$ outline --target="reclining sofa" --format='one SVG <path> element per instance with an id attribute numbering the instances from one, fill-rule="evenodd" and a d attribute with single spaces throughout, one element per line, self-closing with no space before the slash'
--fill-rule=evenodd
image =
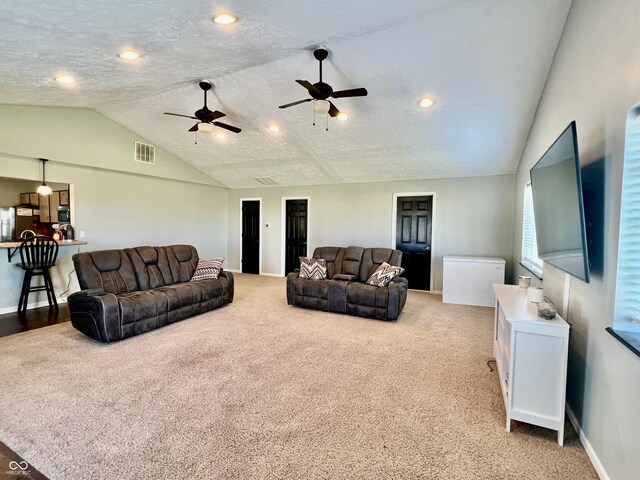
<path id="1" fill-rule="evenodd" d="M 134 336 L 171 323 L 221 307 L 233 301 L 234 291 L 234 281 L 232 273 L 221 271 L 217 279 L 190 281 L 196 269 L 199 258 L 196 249 L 189 245 L 175 245 L 163 247 L 153 247 L 145 246 L 120 250 L 106 250 L 74 254 L 73 259 L 81 290 L 68 296 L 72 325 L 78 330 L 100 342 L 108 343 Z"/>
<path id="2" fill-rule="evenodd" d="M 384 320 L 397 320 L 406 302 L 408 285 L 407 278 L 395 277 L 388 286 L 380 287 L 366 284 L 367 280 L 383 262 L 396 266 L 401 266 L 402 251 L 385 248 L 366 248 L 351 246 L 346 248 L 336 247 L 317 247 L 312 257 L 325 260 L 327 265 L 327 279 L 321 280 L 301 278 L 297 270 L 287 275 L 287 300 L 289 305 L 318 310 Z"/>

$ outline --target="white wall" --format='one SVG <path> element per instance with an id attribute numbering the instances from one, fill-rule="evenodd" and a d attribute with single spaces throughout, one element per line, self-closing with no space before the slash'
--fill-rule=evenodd
<path id="1" fill-rule="evenodd" d="M 579 151 L 583 165 L 605 158 L 605 198 L 604 265 L 603 272 L 594 274 L 590 285 L 572 278 L 568 319 L 572 323 L 567 394 L 570 407 L 576 415 L 583 431 L 610 479 L 635 479 L 640 471 L 640 359 L 604 331 L 613 323 L 621 182 L 627 110 L 640 100 L 640 38 L 638 31 L 640 4 L 637 0 L 574 0 L 563 36 L 517 173 L 514 258 L 520 260 L 522 209 L 522 194 L 529 170 L 572 119 L 577 122 Z M 550 266 L 544 266 L 544 293 L 560 306 L 563 302 L 564 274 Z M 513 275 L 528 274 L 519 265 Z"/>
<path id="2" fill-rule="evenodd" d="M 282 197 L 309 196 L 309 228 L 308 253 L 312 254 L 314 247 L 332 245 L 337 246 L 390 247 L 392 230 L 393 194 L 407 192 L 436 192 L 434 235 L 434 290 L 442 290 L 442 257 L 446 255 L 474 255 L 503 257 L 511 269 L 513 229 L 514 176 L 501 176 L 352 184 L 299 187 L 275 187 L 254 189 L 228 190 L 229 217 L 228 232 L 228 268 L 240 269 L 240 198 L 262 198 L 263 217 L 261 221 L 263 272 L 280 275 L 282 258 Z"/>
<path id="3" fill-rule="evenodd" d="M 88 242 L 83 251 L 146 245 L 193 244 L 204 258 L 226 255 L 227 189 L 214 186 L 216 182 L 184 162 L 157 148 L 155 167 L 133 161 L 134 140 L 145 141 L 138 136 L 91 110 L 0 105 L 0 176 L 37 180 L 41 177 L 41 164 L 35 157 L 50 158 L 47 167 L 47 179 L 53 182 L 71 183 L 75 192 L 73 213 L 76 232 L 84 231 Z M 6 250 L 0 250 L 0 312 L 16 309 L 23 272 L 6 259 Z M 78 250 L 73 247 L 61 248 L 56 269 L 53 273 L 55 290 L 58 295 L 66 289 L 68 276 L 72 269 L 71 255 Z M 45 295 L 31 294 L 30 301 L 45 300 Z M 77 289 L 76 277 L 72 275 L 71 292 Z M 41 125 L 35 131 L 32 125 Z"/>

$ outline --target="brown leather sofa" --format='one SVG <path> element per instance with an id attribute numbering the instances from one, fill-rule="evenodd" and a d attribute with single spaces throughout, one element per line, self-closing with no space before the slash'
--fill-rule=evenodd
<path id="1" fill-rule="evenodd" d="M 199 257 L 195 247 L 188 245 L 175 245 L 164 247 L 151 247 L 147 246 L 117 250 L 107 250 L 75 254 L 73 260 L 81 291 L 69 295 L 68 300 L 73 327 L 100 342 L 108 343 L 130 337 L 222 306 L 233 301 L 234 291 L 234 281 L 232 273 L 221 271 L 217 279 L 190 281 L 196 269 Z"/>
<path id="2" fill-rule="evenodd" d="M 404 277 L 396 277 L 387 287 L 378 287 L 366 284 L 367 280 L 382 263 L 386 262 L 393 266 L 401 266 L 402 251 L 385 248 L 367 248 L 351 246 L 346 248 L 336 247 L 317 247 L 312 257 L 325 260 L 327 264 L 327 280 L 313 280 L 299 277 L 297 271 L 289 273 L 287 277 L 287 304 L 306 308 L 384 320 L 397 320 L 406 302 L 408 282 Z"/>

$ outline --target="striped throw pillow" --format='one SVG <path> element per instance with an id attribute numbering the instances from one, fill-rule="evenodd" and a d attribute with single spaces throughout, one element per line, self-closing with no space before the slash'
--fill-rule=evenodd
<path id="1" fill-rule="evenodd" d="M 405 270 L 400 267 L 392 266 L 384 261 L 369 278 L 366 283 L 370 285 L 381 287 L 387 286 L 395 277 L 400 275 Z"/>
<path id="2" fill-rule="evenodd" d="M 300 267 L 299 278 L 305 278 L 315 280 L 319 280 L 326 279 L 327 275 L 326 261 L 323 259 L 318 259 L 310 257 L 299 257 L 300 261 Z"/>
<path id="3" fill-rule="evenodd" d="M 200 259 L 198 262 L 197 267 L 190 281 L 195 281 L 207 279 L 217 279 L 219 275 L 220 271 L 222 271 L 222 265 L 224 261 L 224 257 L 220 258 L 216 258 L 209 260 L 204 260 Z"/>

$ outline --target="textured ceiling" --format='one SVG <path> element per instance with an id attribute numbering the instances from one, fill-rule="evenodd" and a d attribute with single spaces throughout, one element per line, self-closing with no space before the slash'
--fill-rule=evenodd
<path id="1" fill-rule="evenodd" d="M 35 2 L 30 0 L 0 4 L 0 103 L 90 107 L 162 147 L 231 188 L 257 187 L 256 177 L 270 177 L 281 186 L 506 174 L 515 171 L 572 0 L 407 0 L 387 2 L 329 0 L 320 2 L 241 0 L 212 1 L 136 0 Z M 311 52 L 316 45 L 325 45 L 330 51 L 323 78 L 337 90 L 363 86 L 369 90 L 369 97 L 335 100 L 335 104 L 351 116 L 346 123 L 331 119 L 326 133 L 323 125 L 313 127 L 310 103 L 282 110 L 277 105 L 305 98 L 307 92 L 293 81 L 297 78 L 317 82 L 318 64 Z M 221 140 L 201 133 L 195 146 L 191 120 L 162 115 L 166 111 L 191 114 L 202 105 L 202 93 L 196 82 L 208 78 L 215 86 L 208 105 L 228 114 L 223 120 L 244 129 Z M 219 26 L 210 21 L 213 12 L 228 10 L 240 17 L 235 25 Z M 137 49 L 144 56 L 134 64 L 121 61 L 116 54 L 127 46 Z M 51 79 L 60 72 L 71 72 L 78 80 L 72 88 L 63 88 Z M 415 103 L 423 95 L 433 95 L 437 104 L 422 112 Z M 266 129 L 273 121 L 283 129 L 277 135 Z"/>

